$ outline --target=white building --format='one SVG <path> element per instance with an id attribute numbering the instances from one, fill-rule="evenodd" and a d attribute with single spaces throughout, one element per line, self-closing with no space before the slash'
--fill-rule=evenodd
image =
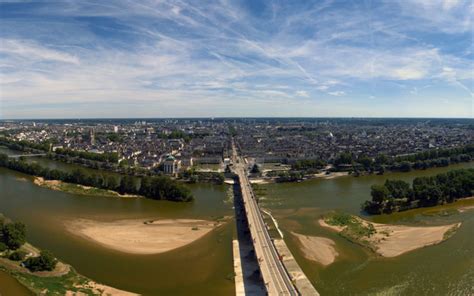
<path id="1" fill-rule="evenodd" d="M 177 160 L 176 158 L 169 154 L 163 163 L 163 170 L 165 174 L 173 175 L 177 175 L 181 168 L 181 160 Z"/>

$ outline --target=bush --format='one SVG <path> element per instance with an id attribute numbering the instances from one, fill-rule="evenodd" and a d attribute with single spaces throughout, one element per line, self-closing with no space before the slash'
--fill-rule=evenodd
<path id="1" fill-rule="evenodd" d="M 11 260 L 16 261 L 20 261 L 24 260 L 26 256 L 26 252 L 22 251 L 16 251 L 12 253 L 11 253 L 8 258 Z"/>
<path id="2" fill-rule="evenodd" d="M 3 251 L 7 250 L 7 245 L 2 242 L 0 242 L 0 252 L 5 252 Z"/>
<path id="3" fill-rule="evenodd" d="M 33 272 L 42 271 L 51 271 L 55 268 L 57 263 L 57 259 L 53 256 L 51 252 L 47 251 L 42 251 L 39 257 L 31 257 L 24 261 L 24 264 L 26 268 Z"/>
<path id="4" fill-rule="evenodd" d="M 352 215 L 345 213 L 335 213 L 327 219 L 327 223 L 331 225 L 338 226 L 346 226 L 354 223 L 356 221 L 355 220 Z"/>

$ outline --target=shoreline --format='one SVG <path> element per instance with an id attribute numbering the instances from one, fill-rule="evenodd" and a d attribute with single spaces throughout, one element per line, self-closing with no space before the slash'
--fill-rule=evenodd
<path id="1" fill-rule="evenodd" d="M 454 223 L 446 225 L 434 226 L 413 226 L 373 223 L 356 216 L 351 216 L 354 221 L 360 227 L 373 230 L 370 234 L 356 236 L 352 234 L 350 229 L 351 225 L 334 225 L 329 223 L 327 218 L 318 219 L 318 224 L 322 227 L 330 229 L 340 234 L 344 237 L 354 242 L 358 243 L 371 249 L 377 254 L 387 258 L 395 257 L 421 248 L 438 244 L 450 238 L 459 228 L 463 222 Z"/>
<path id="2" fill-rule="evenodd" d="M 177 249 L 193 243 L 225 223 L 215 221 L 184 219 L 174 219 L 152 220 L 147 221 L 141 220 L 119 220 L 110 222 L 106 222 L 86 219 L 78 219 L 65 222 L 66 229 L 72 234 L 109 249 L 130 254 L 145 255 L 159 254 Z"/>
<path id="3" fill-rule="evenodd" d="M 18 281 L 24 287 L 35 294 L 44 295 L 52 289 L 60 289 L 60 291 L 53 290 L 53 294 L 64 293 L 64 295 L 103 295 L 132 296 L 137 296 L 138 294 L 129 292 L 98 283 L 76 272 L 72 266 L 63 262 L 58 259 L 55 269 L 51 271 L 46 271 L 32 272 L 26 268 L 20 265 L 20 262 L 10 260 L 6 258 L 0 257 L 0 270 L 4 271 Z M 36 256 L 40 253 L 39 249 L 28 243 L 26 243 L 20 248 L 32 256 Z M 54 279 L 58 282 L 51 283 Z M 52 286 L 56 287 L 50 288 Z"/>
<path id="4" fill-rule="evenodd" d="M 66 182 L 58 180 L 46 180 L 42 177 L 33 176 L 33 183 L 38 186 L 52 190 L 81 195 L 90 196 L 118 197 L 119 198 L 143 198 L 143 196 L 137 195 L 121 194 L 115 191 L 103 189 L 71 183 Z"/>
<path id="5" fill-rule="evenodd" d="M 342 177 L 350 176 L 351 175 L 347 172 L 335 172 L 328 174 L 327 175 L 325 172 L 306 176 L 302 179 L 297 181 L 277 182 L 278 177 L 265 177 L 251 178 L 249 179 L 251 184 L 265 185 L 266 184 L 287 183 L 297 183 L 302 182 L 319 179 L 324 180 L 330 180 Z"/>

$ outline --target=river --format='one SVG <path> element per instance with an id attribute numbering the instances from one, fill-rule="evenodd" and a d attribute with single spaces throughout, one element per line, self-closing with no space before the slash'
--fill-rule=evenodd
<path id="1" fill-rule="evenodd" d="M 329 211 L 337 210 L 360 215 L 360 204 L 370 197 L 370 187 L 374 184 L 381 184 L 388 178 L 409 181 L 419 176 L 428 176 L 458 168 L 474 168 L 474 163 L 452 165 L 448 168 L 437 168 L 424 171 L 414 171 L 407 173 L 393 173 L 382 176 L 342 177 L 330 180 L 315 180 L 299 183 L 269 184 L 264 186 L 267 194 L 260 203 L 263 207 L 271 210 L 285 236 L 285 240 L 303 270 L 322 295 L 474 295 L 474 211 L 467 211 L 463 213 L 456 213 L 454 204 L 432 208 L 419 209 L 388 215 L 365 218 L 382 223 L 393 223 L 413 225 L 436 225 L 463 222 L 462 226 L 454 236 L 441 244 L 420 249 L 392 258 L 377 257 L 364 248 L 350 242 L 329 230 L 321 228 L 316 220 Z M 336 250 L 341 254 L 335 263 L 327 267 L 323 267 L 304 258 L 290 231 L 303 234 L 328 237 L 336 242 Z M 457 203 L 474 205 L 474 200 L 464 200 Z"/>
<path id="2" fill-rule="evenodd" d="M 235 224 L 232 220 L 224 226 L 212 232 L 201 239 L 184 247 L 163 254 L 153 255 L 130 255 L 101 247 L 67 231 L 63 222 L 80 218 L 110 221 L 108 220 L 130 219 L 189 218 L 212 219 L 221 216 L 233 214 L 232 200 L 228 198 L 228 187 L 224 185 L 198 184 L 189 186 L 197 200 L 191 203 L 179 203 L 136 198 L 89 197 L 70 194 L 38 187 L 31 182 L 31 177 L 0 167 L 0 212 L 12 219 L 26 223 L 28 231 L 28 241 L 41 248 L 51 250 L 57 257 L 73 266 L 80 273 L 101 283 L 125 290 L 149 295 L 228 295 L 234 292 L 233 282 L 227 278 L 233 273 L 232 250 L 232 238 Z M 67 170 L 68 164 L 60 164 L 43 159 Z"/>
<path id="3" fill-rule="evenodd" d="M 373 221 L 419 225 L 440 224 L 462 221 L 463 225 L 453 237 L 441 244 L 417 250 L 394 258 L 386 259 L 375 256 L 368 251 L 319 226 L 316 222 L 321 215 L 335 209 L 360 215 L 360 204 L 370 196 L 370 185 L 382 183 L 388 178 L 410 181 L 417 176 L 430 175 L 456 168 L 474 167 L 474 162 L 454 166 L 407 173 L 393 173 L 382 176 L 344 177 L 328 180 L 313 180 L 300 183 L 272 184 L 265 185 L 266 197 L 262 199 L 261 204 L 272 211 L 285 235 L 285 240 L 302 268 L 322 295 L 466 295 L 473 293 L 474 273 L 474 212 L 456 213 L 447 207 L 436 209 L 425 209 L 375 217 Z M 232 204 L 228 197 L 228 187 L 224 185 L 197 184 L 190 187 L 196 197 L 194 203 L 177 203 L 139 199 L 126 199 L 79 196 L 37 187 L 24 175 L 5 169 L 0 169 L 0 211 L 12 219 L 25 222 L 29 232 L 28 239 L 37 246 L 50 250 L 61 259 L 72 265 L 82 274 L 102 283 L 126 290 L 151 295 L 234 295 L 234 283 L 227 279 L 233 272 L 231 240 L 234 234 L 234 226 L 232 222 L 188 246 L 159 255 L 129 255 L 104 248 L 68 232 L 63 221 L 80 218 L 103 220 L 112 220 L 134 218 L 197 218 L 212 219 L 218 216 L 233 215 Z M 325 236 L 334 240 L 340 255 L 335 263 L 325 268 L 304 258 L 289 231 L 305 234 Z M 77 166 L 41 159 L 43 163 L 69 170 Z M 0 282 L 6 277 L 0 273 Z"/>

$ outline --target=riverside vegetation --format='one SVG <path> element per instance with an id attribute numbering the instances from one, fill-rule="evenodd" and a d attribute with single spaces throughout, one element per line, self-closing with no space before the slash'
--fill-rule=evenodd
<path id="1" fill-rule="evenodd" d="M 341 167 L 351 170 L 356 174 L 362 171 L 370 173 L 378 172 L 383 173 L 387 170 L 392 171 L 407 172 L 413 169 L 418 170 L 426 169 L 436 167 L 445 167 L 453 164 L 471 161 L 474 157 L 474 146 L 473 144 L 455 148 L 441 149 L 433 149 L 421 152 L 411 154 L 395 156 L 389 156 L 384 154 L 380 154 L 373 158 L 363 154 L 355 157 L 350 153 L 342 153 L 333 161 L 337 171 Z"/>
<path id="2" fill-rule="evenodd" d="M 395 172 L 408 172 L 412 170 L 423 170 L 436 167 L 446 167 L 452 164 L 471 162 L 474 158 L 474 145 L 466 145 L 458 148 L 440 149 L 434 149 L 408 155 L 392 156 L 380 154 L 374 157 L 370 157 L 366 154 L 362 154 L 356 157 L 351 153 L 347 152 L 338 154 L 334 160 L 328 161 L 320 159 L 314 159 L 298 160 L 292 164 L 290 171 L 270 171 L 266 173 L 266 177 L 274 177 L 277 182 L 294 182 L 309 178 L 318 173 L 329 164 L 334 165 L 327 173 L 344 171 L 356 176 L 363 174 L 383 174 L 388 171 Z"/>
<path id="3" fill-rule="evenodd" d="M 440 243 L 450 238 L 459 228 L 462 223 L 455 223 L 446 225 L 426 226 L 412 226 L 374 223 L 364 220 L 359 217 L 344 213 L 332 213 L 319 222 L 321 226 L 330 228 L 336 231 L 342 236 L 351 241 L 357 243 L 370 249 L 374 252 L 384 257 L 395 257 L 405 253 L 411 251 L 424 247 Z"/>
<path id="4" fill-rule="evenodd" d="M 176 181 L 164 176 L 148 177 L 150 176 L 140 177 L 135 177 L 127 175 L 109 175 L 106 177 L 100 174 L 92 174 L 80 169 L 74 170 L 70 173 L 55 169 L 50 169 L 42 166 L 36 163 L 29 163 L 20 158 L 19 160 L 11 159 L 5 154 L 0 154 L 0 167 L 4 167 L 27 174 L 41 177 L 47 180 L 56 180 L 102 189 L 116 191 L 121 194 L 141 195 L 148 198 L 159 200 L 182 201 L 188 202 L 193 200 L 193 196 L 189 189 Z"/>
<path id="5" fill-rule="evenodd" d="M 122 295 L 126 296 L 134 294 L 119 290 L 103 285 L 97 283 L 79 274 L 70 266 L 61 262 L 54 257 L 52 253 L 46 250 L 39 250 L 26 241 L 26 226 L 21 222 L 13 222 L 9 221 L 0 215 L 0 270 L 7 272 L 15 278 L 24 286 L 35 294 L 40 295 Z"/>
<path id="6" fill-rule="evenodd" d="M 422 207 L 429 207 L 447 203 L 451 203 L 459 199 L 473 196 L 474 186 L 474 169 L 462 169 L 460 170 L 454 170 L 446 173 L 438 174 L 432 177 L 419 177 L 414 179 L 412 185 L 402 180 L 388 180 L 382 185 L 372 185 L 371 190 L 372 200 L 364 202 L 361 208 L 370 214 L 377 214 L 397 212 Z"/>
<path id="7" fill-rule="evenodd" d="M 26 225 L 20 222 L 8 222 L 2 217 L 0 217 L 0 254 L 2 254 L 3 258 L 7 258 L 11 261 L 21 262 L 21 265 L 25 267 L 32 272 L 45 271 L 51 271 L 55 269 L 57 261 L 49 251 L 41 251 L 38 256 L 34 256 L 26 244 Z"/>

